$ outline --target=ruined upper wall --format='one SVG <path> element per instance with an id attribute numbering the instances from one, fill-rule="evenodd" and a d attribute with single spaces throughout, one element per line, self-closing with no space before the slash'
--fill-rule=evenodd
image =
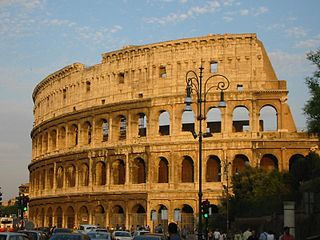
<path id="1" fill-rule="evenodd" d="M 128 46 L 116 51 L 102 54 L 102 63 L 87 67 L 80 63 L 70 65 L 48 76 L 37 85 L 33 93 L 35 125 L 51 118 L 75 111 L 105 104 L 112 104 L 144 98 L 154 99 L 164 97 L 181 96 L 182 101 L 185 94 L 185 76 L 188 69 L 197 71 L 201 64 L 204 68 L 203 78 L 207 78 L 214 73 L 210 69 L 213 62 L 216 66 L 215 72 L 225 75 L 230 81 L 229 92 L 236 91 L 240 85 L 244 92 L 261 91 L 287 91 L 285 81 L 278 81 L 262 43 L 257 38 L 256 34 L 225 34 L 223 35 L 210 35 L 202 37 L 190 38 L 137 46 Z"/>

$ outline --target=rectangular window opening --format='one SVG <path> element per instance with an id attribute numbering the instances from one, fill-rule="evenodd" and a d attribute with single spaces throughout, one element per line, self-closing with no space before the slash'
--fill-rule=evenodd
<path id="1" fill-rule="evenodd" d="M 212 73 L 216 73 L 217 71 L 218 63 L 214 61 L 210 63 L 210 72 Z"/>
<path id="2" fill-rule="evenodd" d="M 122 72 L 118 74 L 118 77 L 119 83 L 124 83 L 124 79 L 125 75 L 124 72 Z"/>
<path id="3" fill-rule="evenodd" d="M 159 70 L 160 76 L 162 78 L 166 78 L 167 76 L 166 71 L 166 67 L 165 66 L 161 66 Z"/>

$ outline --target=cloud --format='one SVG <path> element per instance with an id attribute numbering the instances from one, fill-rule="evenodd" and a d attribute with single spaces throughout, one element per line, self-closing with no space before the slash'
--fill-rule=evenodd
<path id="1" fill-rule="evenodd" d="M 313 38 L 301 41 L 296 44 L 295 47 L 302 48 L 312 49 L 319 48 L 320 46 L 320 35 L 318 35 Z"/>
<path id="2" fill-rule="evenodd" d="M 189 8 L 186 12 L 178 13 L 172 13 L 166 16 L 162 17 L 155 17 L 147 18 L 144 20 L 146 23 L 153 24 L 159 24 L 163 25 L 173 23 L 184 21 L 189 18 L 198 15 L 202 15 L 208 13 L 213 12 L 217 10 L 221 7 L 221 5 L 218 0 L 210 0 L 212 1 L 208 1 L 206 5 L 200 6 L 194 6 Z M 228 1 L 231 2 L 233 1 Z"/>
<path id="3" fill-rule="evenodd" d="M 269 11 L 269 9 L 267 7 L 263 6 L 259 7 L 259 8 L 255 10 L 255 12 L 254 16 L 258 16 L 265 13 Z"/>
<path id="4" fill-rule="evenodd" d="M 285 31 L 289 36 L 298 38 L 303 37 L 305 37 L 307 34 L 305 30 L 303 28 L 299 27 L 293 27 L 291 28 L 285 30 Z"/>
<path id="5" fill-rule="evenodd" d="M 27 10 L 31 10 L 37 8 L 41 6 L 43 2 L 42 0 L 1 0 L 0 3 L 0 8 L 9 7 L 13 5 L 16 5 L 21 7 Z"/>
<path id="6" fill-rule="evenodd" d="M 247 9 L 242 9 L 241 11 L 240 9 L 240 14 L 241 16 L 245 16 L 249 15 L 249 10 Z"/>

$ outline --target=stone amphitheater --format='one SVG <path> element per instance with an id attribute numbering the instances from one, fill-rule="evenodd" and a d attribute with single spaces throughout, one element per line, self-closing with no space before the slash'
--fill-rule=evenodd
<path id="1" fill-rule="evenodd" d="M 297 130 L 288 103 L 287 81 L 278 79 L 262 43 L 255 34 L 224 34 L 182 39 L 137 46 L 126 46 L 119 50 L 102 54 L 101 63 L 91 66 L 75 63 L 67 66 L 49 75 L 36 86 L 32 95 L 34 103 L 34 125 L 31 133 L 32 143 L 32 160 L 29 165 L 30 177 L 30 199 L 29 215 L 38 227 L 44 226 L 73 227 L 82 224 L 98 224 L 103 227 L 148 225 L 152 228 L 159 224 L 166 226 L 168 222 L 177 221 L 180 227 L 194 228 L 197 224 L 199 175 L 199 140 L 191 135 L 190 129 L 198 130 L 196 95 L 192 94 L 194 111 L 187 116 L 185 109 L 186 87 L 186 74 L 190 69 L 199 73 L 199 67 L 203 66 L 203 80 L 215 74 L 222 74 L 231 82 L 224 94 L 226 108 L 217 108 L 221 93 L 213 89 L 206 97 L 206 103 L 203 111 L 206 117 L 202 124 L 204 129 L 213 136 L 203 139 L 202 158 L 202 184 L 203 198 L 217 205 L 225 192 L 228 177 L 245 168 L 248 164 L 270 170 L 288 171 L 293 161 L 307 154 L 311 148 L 318 144 L 318 138 Z"/>

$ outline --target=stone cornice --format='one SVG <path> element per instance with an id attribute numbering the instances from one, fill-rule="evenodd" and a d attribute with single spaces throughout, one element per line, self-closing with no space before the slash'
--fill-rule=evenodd
<path id="1" fill-rule="evenodd" d="M 72 64 L 67 66 L 51 74 L 44 79 L 38 84 L 36 86 L 34 90 L 32 96 L 34 102 L 35 100 L 35 98 L 40 89 L 47 85 L 49 83 L 58 79 L 60 79 L 70 75 L 70 74 L 83 70 L 85 67 L 86 66 L 81 63 L 74 63 Z"/>
<path id="2" fill-rule="evenodd" d="M 134 45 L 124 46 L 122 49 L 102 54 L 102 63 L 110 62 L 127 57 L 138 54 L 144 55 L 156 49 L 164 48 L 177 47 L 186 44 L 186 45 L 199 44 L 205 44 L 209 42 L 223 42 L 228 41 L 235 42 L 236 40 L 247 39 L 251 39 L 255 41 L 258 39 L 255 33 L 248 33 L 246 34 L 210 34 L 206 36 L 174 40 L 156 43 L 143 45 Z"/>

